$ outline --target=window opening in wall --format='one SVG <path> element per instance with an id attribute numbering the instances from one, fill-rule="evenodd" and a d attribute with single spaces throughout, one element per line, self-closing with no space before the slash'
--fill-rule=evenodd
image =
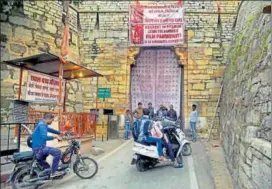
<path id="1" fill-rule="evenodd" d="M 103 112 L 104 115 L 113 115 L 113 110 L 111 109 L 104 109 Z"/>
<path id="2" fill-rule="evenodd" d="M 271 5 L 267 5 L 269 6 L 265 6 L 263 9 L 263 13 L 266 14 L 271 14 Z"/>

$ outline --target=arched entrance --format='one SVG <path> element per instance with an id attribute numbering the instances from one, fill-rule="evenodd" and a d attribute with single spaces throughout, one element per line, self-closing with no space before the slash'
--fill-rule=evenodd
<path id="1" fill-rule="evenodd" d="M 148 102 L 152 102 L 154 108 L 156 111 L 161 103 L 167 107 L 173 104 L 174 108 L 177 112 L 178 116 L 182 115 L 182 89 L 183 83 L 182 78 L 182 68 L 172 48 L 142 48 L 140 53 L 136 60 L 136 64 L 132 66 L 131 73 L 131 92 L 130 90 L 131 98 L 131 109 L 133 110 L 137 108 L 138 102 L 142 102 L 144 107 L 147 107 Z"/>

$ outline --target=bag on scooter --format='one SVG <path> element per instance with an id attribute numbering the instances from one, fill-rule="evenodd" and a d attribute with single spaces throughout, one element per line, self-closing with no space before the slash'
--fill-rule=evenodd
<path id="1" fill-rule="evenodd" d="M 162 138 L 163 136 L 162 132 L 160 130 L 156 125 L 156 123 L 151 129 L 150 131 L 152 136 L 159 138 Z"/>

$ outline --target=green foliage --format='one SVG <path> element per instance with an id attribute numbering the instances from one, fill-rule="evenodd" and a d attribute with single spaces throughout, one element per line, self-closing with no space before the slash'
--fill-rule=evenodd
<path id="1" fill-rule="evenodd" d="M 0 7 L 1 13 L 5 12 L 9 12 L 13 9 L 19 9 L 23 7 L 23 0 L 1 0 L 0 3 Z M 8 9 L 6 9 L 6 7 L 11 7 Z"/>
<path id="2" fill-rule="evenodd" d="M 252 26 L 253 22 L 259 17 L 260 13 L 260 12 L 254 15 L 250 16 L 249 16 L 247 20 L 245 29 L 236 35 L 234 48 L 233 49 L 230 53 L 229 59 L 230 61 L 230 65 L 228 71 L 229 76 L 232 77 L 233 77 L 236 71 L 237 67 L 237 62 L 238 62 L 240 57 L 243 56 L 245 57 L 244 59 L 246 59 L 246 57 L 245 55 L 249 52 L 251 46 L 252 40 L 246 39 L 248 40 L 246 44 L 242 43 L 245 41 L 247 34 L 248 36 L 249 31 L 253 29 Z M 255 37 L 259 36 L 258 35 L 258 29 L 256 28 L 253 30 L 255 31 L 254 36 Z"/>
<path id="3" fill-rule="evenodd" d="M 11 10 L 16 10 L 22 8 L 23 8 L 23 0 L 0 0 L 0 7 L 1 13 L 5 12 L 10 14 Z M 82 0 L 70 0 L 70 3 L 76 5 L 78 5 L 84 1 Z M 10 8 L 6 10 L 5 6 L 6 7 L 10 7 Z"/>

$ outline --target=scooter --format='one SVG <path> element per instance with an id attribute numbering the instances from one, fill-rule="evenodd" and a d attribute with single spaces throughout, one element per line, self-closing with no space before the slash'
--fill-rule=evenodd
<path id="1" fill-rule="evenodd" d="M 179 165 L 183 163 L 183 157 L 182 159 L 184 145 L 189 144 L 190 144 L 185 138 L 184 134 L 180 129 L 175 126 L 177 125 L 171 125 L 164 127 L 162 126 L 162 122 L 160 119 L 158 120 L 155 119 L 152 124 L 151 133 L 152 136 L 155 136 L 161 138 L 161 139 L 166 141 L 166 143 L 170 144 L 172 148 L 175 157 Z M 159 157 L 156 146 L 152 145 L 144 144 L 139 143 L 135 141 L 133 149 L 133 153 L 134 152 L 131 164 L 132 165 L 136 164 L 136 169 L 141 172 L 145 171 L 156 166 L 159 162 L 158 159 Z M 167 150 L 164 146 L 163 148 L 163 152 L 165 156 L 170 156 Z"/>
<path id="2" fill-rule="evenodd" d="M 187 140 L 185 135 L 181 128 L 180 130 L 181 125 L 180 118 L 179 118 L 176 120 L 170 119 L 172 118 L 165 117 L 163 118 L 157 118 L 161 123 L 160 129 L 161 128 L 162 129 L 167 127 L 168 128 L 172 127 L 173 130 L 175 127 L 175 134 L 178 135 L 179 140 L 177 141 L 181 142 L 182 150 L 182 152 L 183 156 L 187 156 L 191 155 L 192 151 L 192 149 L 189 141 Z M 168 139 L 171 135 L 168 134 Z"/>

